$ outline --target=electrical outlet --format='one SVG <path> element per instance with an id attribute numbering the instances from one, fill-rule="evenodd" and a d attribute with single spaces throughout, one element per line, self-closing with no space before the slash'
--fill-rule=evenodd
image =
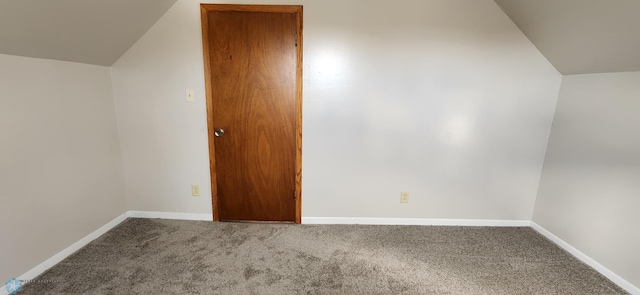
<path id="1" fill-rule="evenodd" d="M 400 202 L 403 203 L 408 203 L 409 201 L 409 192 L 407 191 L 402 191 L 401 193 Z"/>
<path id="2" fill-rule="evenodd" d="M 192 190 L 192 196 L 200 196 L 200 186 L 197 184 L 192 184 L 191 188 Z"/>

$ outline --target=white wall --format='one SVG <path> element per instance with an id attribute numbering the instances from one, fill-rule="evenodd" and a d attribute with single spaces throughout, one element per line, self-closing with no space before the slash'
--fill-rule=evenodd
<path id="1" fill-rule="evenodd" d="M 546 157 L 534 214 L 534 221 L 636 286 L 640 286 L 640 232 L 637 227 L 640 223 L 640 147 L 640 72 L 564 76 Z"/>
<path id="2" fill-rule="evenodd" d="M 17 277 L 105 224 L 126 210 L 119 149 L 109 68 L 74 63 L 0 55 L 0 201 L 0 280 Z"/>
<path id="3" fill-rule="evenodd" d="M 303 213 L 305 217 L 395 217 L 442 218 L 531 219 L 543 160 L 561 77 L 492 0 L 428 0 L 384 1 L 359 0 L 355 1 L 242 1 L 226 2 L 289 4 L 304 4 Z M 211 213 L 207 134 L 199 7 L 200 0 L 180 0 L 112 67 L 112 72 L 129 207 L 133 210 L 168 211 Z M 197 103 L 184 103 L 185 88 L 196 89 Z M 191 183 L 201 183 L 203 198 L 190 197 Z M 399 198 L 402 189 L 411 192 L 410 204 L 399 204 Z"/>

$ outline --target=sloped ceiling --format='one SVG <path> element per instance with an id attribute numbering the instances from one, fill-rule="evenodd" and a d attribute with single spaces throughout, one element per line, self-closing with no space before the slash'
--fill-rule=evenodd
<path id="1" fill-rule="evenodd" d="M 564 75 L 611 72 L 640 71 L 640 0 L 494 0 L 540 51 L 556 68 L 560 72 Z"/>
<path id="2" fill-rule="evenodd" d="M 5 54 L 70 61 L 108 66 L 112 64 L 156 22 L 177 0 L 0 0 L 0 54 Z M 576 74 L 631 71 L 640 71 L 640 0 L 494 0 L 561 74 Z"/>
<path id="3" fill-rule="evenodd" d="M 51 59 L 110 66 L 123 54 L 174 4 L 177 0 L 0 0 L 0 54 L 4 54 Z"/>

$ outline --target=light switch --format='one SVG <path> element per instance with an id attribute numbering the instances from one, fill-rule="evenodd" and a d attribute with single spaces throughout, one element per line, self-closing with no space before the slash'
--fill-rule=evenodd
<path id="1" fill-rule="evenodd" d="M 195 102 L 194 90 L 192 89 L 187 89 L 186 92 L 186 101 L 189 102 Z"/>

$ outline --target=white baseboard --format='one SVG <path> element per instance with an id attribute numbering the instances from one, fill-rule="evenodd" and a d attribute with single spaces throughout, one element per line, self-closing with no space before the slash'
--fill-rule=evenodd
<path id="1" fill-rule="evenodd" d="M 184 220 L 207 221 L 213 221 L 213 214 L 180 213 L 174 212 L 161 212 L 139 211 L 128 211 L 125 216 L 132 218 L 150 218 L 163 219 Z"/>
<path id="2" fill-rule="evenodd" d="M 634 295 L 640 295 L 640 289 L 629 282 L 582 252 L 536 223 L 532 221 L 531 223 L 531 227 L 538 232 L 571 254 L 575 257 L 591 267 L 628 292 Z"/>
<path id="3" fill-rule="evenodd" d="M 127 218 L 126 214 L 122 214 L 98 229 L 51 257 L 25 273 L 16 278 L 19 280 L 32 280 L 80 249 L 116 226 L 122 222 Z M 9 294 L 6 290 L 6 285 L 3 285 L 0 294 Z"/>
<path id="4" fill-rule="evenodd" d="M 159 212 L 137 211 L 128 211 L 86 236 L 25 273 L 16 278 L 19 280 L 32 280 L 66 258 L 119 224 L 128 218 L 154 218 L 165 219 L 188 220 L 200 220 L 213 221 L 212 214 L 175 213 L 171 212 Z M 2 289 L 0 291 L 0 295 L 5 295 L 9 294 L 6 290 L 6 285 L 2 285 Z"/>
<path id="5" fill-rule="evenodd" d="M 368 218 L 346 217 L 302 217 L 302 224 L 352 224 L 375 225 L 424 225 L 447 226 L 480 226 L 503 227 L 531 227 L 550 240 L 602 274 L 609 279 L 633 295 L 640 295 L 640 289 L 616 274 L 536 223 L 528 220 L 482 220 L 460 219 L 432 219 L 410 218 Z M 212 214 L 177 213 L 169 212 L 128 211 L 53 256 L 17 278 L 19 280 L 32 280 L 67 257 L 102 235 L 122 222 L 127 218 L 151 218 L 185 220 L 209 221 L 213 220 Z M 9 294 L 3 285 L 0 295 Z"/>
<path id="6" fill-rule="evenodd" d="M 526 227 L 530 226 L 531 221 L 527 220 L 497 220 L 453 219 L 434 219 L 412 218 L 368 218 L 346 217 L 302 217 L 302 224 L 350 224 L 373 225 L 422 225 L 445 226 L 479 226 L 502 227 Z"/>

